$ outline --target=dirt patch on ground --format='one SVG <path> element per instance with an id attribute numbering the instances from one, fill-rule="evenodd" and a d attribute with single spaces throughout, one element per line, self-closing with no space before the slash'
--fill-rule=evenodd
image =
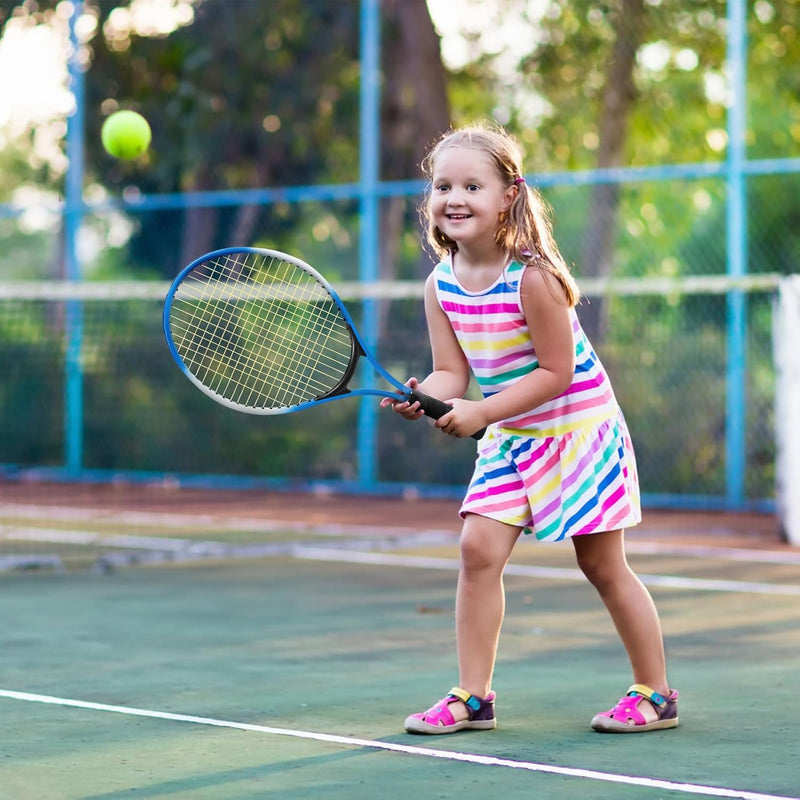
<path id="1" fill-rule="evenodd" d="M 359 495 L 252 490 L 202 490 L 151 484 L 73 484 L 0 480 L 0 502 L 48 506 L 145 511 L 182 514 L 191 513 L 207 515 L 305 523 L 310 525 L 335 524 L 395 528 L 451 530 L 455 533 L 460 529 L 457 500 L 363 496 Z M 776 516 L 768 514 L 645 509 L 643 523 L 628 532 L 629 537 L 725 546 L 789 549 L 783 540 Z"/>

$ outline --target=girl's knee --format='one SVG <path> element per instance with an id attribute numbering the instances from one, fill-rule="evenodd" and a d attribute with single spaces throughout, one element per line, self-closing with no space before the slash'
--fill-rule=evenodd
<path id="1" fill-rule="evenodd" d="M 577 563 L 579 568 L 587 579 L 594 585 L 601 583 L 605 583 L 607 579 L 607 573 L 601 560 L 577 553 Z"/>
<path id="2" fill-rule="evenodd" d="M 579 556 L 578 563 L 581 571 L 602 597 L 606 599 L 614 595 L 629 596 L 632 589 L 640 586 L 640 582 L 633 571 L 624 559 L 605 563 L 601 560 L 581 558 Z"/>
<path id="3" fill-rule="evenodd" d="M 461 536 L 460 547 L 461 565 L 462 571 L 469 573 L 474 572 L 478 572 L 495 567 L 495 559 L 493 556 L 493 549 L 489 546 L 478 536 Z"/>
<path id="4" fill-rule="evenodd" d="M 594 534 L 574 538 L 573 542 L 578 566 L 589 581 L 599 589 L 616 583 L 623 576 L 628 573 L 629 569 L 623 548 L 621 532 L 615 531 L 611 532 Z"/>
<path id="5" fill-rule="evenodd" d="M 507 562 L 519 531 L 496 521 L 470 515 L 463 527 L 460 542 L 461 569 L 466 573 L 477 573 L 485 571 L 501 571 Z"/>

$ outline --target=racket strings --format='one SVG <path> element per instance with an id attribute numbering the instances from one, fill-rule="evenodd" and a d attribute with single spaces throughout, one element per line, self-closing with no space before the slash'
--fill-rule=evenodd
<path id="1" fill-rule="evenodd" d="M 238 365 L 240 370 L 239 380 L 233 383 L 239 390 L 229 392 L 233 401 L 245 404 L 254 402 L 253 389 L 265 375 L 258 359 L 252 356 L 244 360 L 240 360 Z M 276 379 L 274 388 L 297 389 L 301 377 L 297 370 L 292 368 L 292 362 L 288 357 L 291 352 L 290 348 L 294 343 L 280 333 L 283 329 L 279 328 L 272 344 L 280 357 L 284 370 L 283 375 L 278 371 L 272 377 Z M 256 352 L 264 346 L 263 337 L 257 335 L 258 328 L 253 326 L 254 315 L 245 307 L 241 313 L 242 327 L 245 331 L 243 352 Z M 226 330 L 231 319 L 237 317 L 236 313 L 224 313 L 225 306 L 219 319 L 225 324 L 218 325 L 209 340 L 214 348 L 219 345 L 218 329 Z M 309 356 L 309 344 L 307 340 L 296 351 L 298 360 Z M 326 390 L 330 381 L 330 377 L 324 382 L 313 382 L 309 385 L 315 390 Z M 294 294 L 287 294 L 284 285 L 283 298 L 297 300 L 298 296 L 296 288 Z M 268 323 L 275 315 L 264 314 L 265 308 L 259 309 Z M 238 358 L 237 353 L 228 353 L 227 359 Z M 214 386 L 215 390 L 222 391 L 219 381 Z M 205 375 L 205 380 L 209 380 L 210 375 Z M 291 318 L 287 316 L 286 320 L 291 323 Z"/>
<path id="2" fill-rule="evenodd" d="M 281 326 L 280 333 L 275 340 L 276 348 L 283 358 L 284 372 L 277 377 L 282 378 L 279 387 L 284 393 L 308 399 L 309 392 L 315 397 L 334 388 L 345 373 L 349 364 L 352 348 L 350 336 L 337 307 L 330 297 L 314 279 L 301 272 L 293 265 L 283 262 L 282 286 L 292 289 L 288 297 L 290 313 L 285 317 L 298 327 L 293 336 L 286 336 L 287 327 Z M 298 273 L 304 277 L 304 281 L 295 281 Z M 309 298 L 315 301 L 313 305 L 309 305 Z M 296 282 L 290 283 L 286 280 L 290 278 Z"/>
<path id="3" fill-rule="evenodd" d="M 203 263 L 189 273 L 175 294 L 170 311 L 170 326 L 175 346 L 188 369 L 201 383 L 228 400 L 243 406 L 274 409 L 289 407 L 331 392 L 341 384 L 354 357 L 354 345 L 347 323 L 338 307 L 327 291 L 312 275 L 293 263 L 252 254 L 240 259 L 230 255 Z"/>
<path id="4" fill-rule="evenodd" d="M 226 336 L 226 332 L 235 320 L 233 313 L 225 313 L 224 306 L 217 306 L 212 313 L 208 308 L 213 303 L 219 303 L 222 298 L 213 282 L 223 266 L 218 262 L 210 262 L 197 270 L 190 281 L 183 282 L 181 295 L 184 300 L 193 299 L 194 303 L 186 303 L 182 306 L 183 338 L 182 345 L 191 344 L 181 348 L 183 358 L 201 381 L 217 392 L 224 377 L 223 365 L 231 356 L 233 339 Z M 230 259 L 228 265 L 232 271 L 239 265 L 235 259 Z M 178 317 L 175 312 L 172 322 L 174 331 Z"/>
<path id="5" fill-rule="evenodd" d="M 287 359 L 282 388 L 288 391 L 302 383 L 305 375 L 307 388 L 315 392 L 315 396 L 336 386 L 346 371 L 349 364 L 352 348 L 351 338 L 337 307 L 328 294 L 309 276 L 303 283 L 294 283 L 294 291 L 289 299 L 294 321 L 299 324 L 303 336 L 278 337 L 277 343 L 280 351 Z M 308 316 L 309 308 L 306 295 L 310 287 L 313 291 L 312 297 L 319 301 L 312 307 L 315 314 Z M 294 265 L 284 264 L 283 281 L 297 272 Z"/>
<path id="6" fill-rule="evenodd" d="M 272 386 L 270 396 L 278 402 L 288 404 L 305 399 L 307 394 L 316 395 L 335 386 L 345 365 L 333 373 L 329 368 L 325 374 L 325 380 L 319 380 L 321 356 L 318 351 L 313 360 L 316 364 L 316 373 L 306 371 L 305 375 L 299 370 L 304 357 L 307 365 L 309 357 L 314 355 L 307 340 L 291 350 L 297 343 L 279 332 L 272 340 L 271 345 L 282 369 L 266 370 L 257 355 L 265 347 L 265 338 L 257 335 L 251 319 L 253 315 L 245 310 L 237 321 L 237 314 L 222 312 L 219 316 L 220 324 L 210 328 L 206 346 L 198 348 L 198 354 L 214 354 L 215 361 L 196 373 L 210 388 L 235 402 L 245 405 L 264 405 L 262 394 L 265 386 Z M 232 320 L 243 323 L 242 327 L 248 332 L 242 338 L 241 352 L 231 346 L 226 330 Z M 236 363 L 236 370 L 232 373 L 227 369 L 220 374 L 217 363 L 219 359 L 230 364 Z M 349 342 L 344 341 L 345 348 L 349 349 Z M 345 362 L 339 357 L 339 365 Z"/>

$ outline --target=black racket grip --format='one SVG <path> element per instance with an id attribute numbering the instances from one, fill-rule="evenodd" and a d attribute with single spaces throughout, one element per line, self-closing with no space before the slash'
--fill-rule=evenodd
<path id="1" fill-rule="evenodd" d="M 425 415 L 433 419 L 438 419 L 452 410 L 452 406 L 438 399 L 412 389 L 407 399 L 411 403 L 418 402 Z M 471 435 L 473 439 L 480 440 L 486 432 L 486 428 L 482 428 Z"/>

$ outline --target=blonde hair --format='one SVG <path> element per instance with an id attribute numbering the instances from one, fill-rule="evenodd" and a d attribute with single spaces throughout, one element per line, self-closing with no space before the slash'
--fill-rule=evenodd
<path id="1" fill-rule="evenodd" d="M 522 151 L 517 141 L 501 127 L 484 124 L 475 124 L 448 131 L 436 141 L 422 162 L 423 171 L 429 181 L 424 200 L 420 210 L 428 243 L 438 257 L 442 258 L 457 250 L 456 242 L 442 232 L 434 223 L 431 213 L 432 178 L 437 159 L 446 149 L 467 148 L 482 152 L 490 157 L 502 182 L 509 187 L 517 184 L 518 190 L 507 212 L 501 213 L 495 238 L 496 243 L 507 252 L 513 260 L 536 267 L 553 276 L 563 288 L 570 306 L 576 305 L 580 297 L 580 291 L 553 237 L 549 207 L 538 191 L 524 183 L 522 164 Z"/>

